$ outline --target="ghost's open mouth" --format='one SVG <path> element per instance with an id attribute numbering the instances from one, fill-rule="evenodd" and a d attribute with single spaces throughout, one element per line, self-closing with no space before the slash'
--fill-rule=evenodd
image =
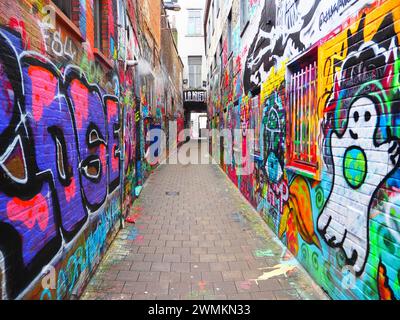
<path id="1" fill-rule="evenodd" d="M 352 139 L 357 140 L 358 138 L 358 134 L 354 133 L 350 128 L 349 133 L 350 131 L 350 135 Z"/>

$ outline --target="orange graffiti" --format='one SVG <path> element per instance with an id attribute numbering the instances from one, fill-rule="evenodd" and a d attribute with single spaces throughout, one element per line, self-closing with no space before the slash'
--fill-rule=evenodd
<path id="1" fill-rule="evenodd" d="M 394 295 L 392 290 L 389 285 L 388 280 L 386 273 L 386 268 L 382 262 L 379 263 L 378 274 L 378 287 L 379 295 L 381 300 L 395 300 Z"/>
<path id="2" fill-rule="evenodd" d="M 298 233 L 306 243 L 315 245 L 319 248 L 321 248 L 320 241 L 315 233 L 312 212 L 311 197 L 309 187 L 305 179 L 301 176 L 297 176 L 292 183 L 289 190 L 289 194 L 290 194 L 288 202 L 284 205 L 279 231 L 279 237 L 282 238 L 284 234 L 286 234 L 289 250 L 296 255 L 298 251 Z"/>

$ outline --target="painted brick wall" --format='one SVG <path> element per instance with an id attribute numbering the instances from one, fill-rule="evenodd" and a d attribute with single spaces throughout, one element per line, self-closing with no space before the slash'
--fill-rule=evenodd
<path id="1" fill-rule="evenodd" d="M 115 0 L 102 0 L 103 50 L 94 48 L 94 29 L 93 0 L 73 0 L 71 20 L 54 8 L 49 0 L 0 1 L 0 299 L 68 299 L 79 294 L 105 252 L 120 226 L 121 219 L 127 215 L 132 204 L 138 195 L 145 178 L 153 168 L 145 160 L 143 110 L 142 99 L 147 93 L 135 69 L 124 66 L 118 58 L 137 59 L 143 62 L 147 57 L 140 57 L 141 48 L 148 46 L 144 37 L 138 40 L 136 32 L 130 33 L 129 46 L 124 43 L 125 35 L 118 33 L 116 8 L 124 2 Z M 155 115 L 146 113 L 152 124 L 164 128 L 162 105 L 153 105 L 151 109 Z M 153 92 L 156 101 L 161 101 L 170 81 L 157 73 L 161 68 L 157 60 L 156 77 L 162 79 L 158 86 L 159 92 Z M 141 27 L 131 14 L 131 28 L 136 31 Z M 145 63 L 153 66 L 153 60 Z M 133 9 L 133 1 L 128 2 Z"/>
<path id="2" fill-rule="evenodd" d="M 66 299 L 77 293 L 98 262 L 118 228 L 121 210 L 120 197 L 120 144 L 118 134 L 120 125 L 119 98 L 112 84 L 113 71 L 93 57 L 93 20 L 89 1 L 74 1 L 71 21 L 65 20 L 53 10 L 46 12 L 48 1 L 19 1 L 1 8 L 0 28 L 0 113 L 1 117 L 0 130 L 0 231 L 0 298 Z"/>
<path id="3" fill-rule="evenodd" d="M 209 102 L 212 128 L 255 129 L 257 141 L 255 147 L 255 167 L 252 174 L 243 176 L 233 164 L 221 163 L 227 174 L 265 219 L 268 224 L 318 283 L 333 299 L 400 299 L 400 241 L 399 150 L 400 134 L 399 130 L 400 66 L 399 46 L 400 36 L 400 11 L 397 0 L 379 1 L 301 1 L 249 0 L 250 16 L 248 28 L 242 33 L 236 18 L 239 13 L 238 1 L 233 1 L 233 49 L 232 60 L 223 60 L 223 75 L 218 67 L 211 76 Z M 317 150 L 317 169 L 310 173 L 289 166 L 290 148 L 297 143 L 291 133 L 291 124 L 294 118 L 290 111 L 289 70 L 293 70 L 301 54 L 310 51 L 318 60 L 318 74 L 317 101 L 312 101 L 314 137 L 311 146 Z M 232 0 L 223 7 L 222 21 L 230 11 Z M 244 145 L 245 134 L 233 144 Z M 218 33 L 212 43 L 220 40 Z M 291 261 L 283 261 L 281 265 L 287 265 Z"/>

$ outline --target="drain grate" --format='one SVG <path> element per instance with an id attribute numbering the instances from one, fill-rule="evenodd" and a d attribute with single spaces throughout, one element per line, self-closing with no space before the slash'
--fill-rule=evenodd
<path id="1" fill-rule="evenodd" d="M 180 192 L 174 191 L 167 191 L 165 194 L 168 196 L 179 196 L 180 194 Z"/>

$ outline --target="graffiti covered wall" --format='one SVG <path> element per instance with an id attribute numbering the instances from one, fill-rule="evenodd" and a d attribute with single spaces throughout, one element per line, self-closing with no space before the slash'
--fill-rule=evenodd
<path id="1" fill-rule="evenodd" d="M 146 141 L 145 121 L 165 127 L 164 118 L 168 101 L 163 97 L 166 75 L 162 74 L 161 60 L 146 54 L 147 42 L 137 36 L 143 22 L 137 19 L 137 9 L 133 1 L 107 0 L 99 8 L 100 16 L 95 20 L 94 2 L 88 0 L 60 1 L 60 8 L 48 0 L 0 1 L 0 252 L 0 299 L 68 299 L 78 296 L 98 264 L 121 225 L 122 219 L 128 215 L 133 202 L 139 194 L 140 188 L 153 166 L 147 163 L 143 146 Z M 149 72 L 160 82 L 151 86 L 143 80 Z M 127 67 L 126 60 L 141 59 L 140 68 Z M 177 109 L 181 107 L 175 91 L 170 90 L 169 96 L 175 98 Z M 160 16 L 154 16 L 151 22 L 160 25 Z M 101 23 L 101 33 L 96 33 L 95 23 Z M 160 48 L 150 47 L 150 52 L 158 52 Z"/>
<path id="2" fill-rule="evenodd" d="M 400 63 L 399 49 L 400 33 L 400 11 L 397 0 L 321 1 L 261 0 L 252 2 L 248 25 L 241 27 L 238 1 L 225 1 L 225 15 L 232 9 L 232 56 L 229 61 L 221 61 L 226 77 L 216 71 L 211 79 L 209 104 L 213 128 L 239 129 L 248 126 L 257 132 L 254 149 L 255 168 L 253 174 L 241 177 L 234 165 L 222 165 L 227 174 L 265 219 L 268 224 L 324 290 L 334 299 L 400 299 L 400 230 L 399 181 L 400 137 L 399 133 Z M 294 165 L 292 156 L 299 144 L 306 148 L 298 159 L 315 163 L 313 170 L 304 170 L 304 165 Z M 247 112 L 244 100 L 259 97 L 253 112 Z M 304 77 L 298 71 L 306 69 L 315 71 L 317 75 Z M 312 85 L 317 97 L 303 96 Z M 301 110 L 296 114 L 290 111 L 297 105 L 292 102 L 299 101 Z M 300 80 L 308 79 L 307 84 L 297 91 Z M 317 69 L 308 68 L 310 59 L 315 62 Z M 221 36 L 226 36 L 228 28 L 224 27 Z M 295 131 L 297 120 L 300 130 Z M 218 47 L 211 44 L 210 51 Z M 312 137 L 308 142 L 303 140 Z"/>
<path id="3" fill-rule="evenodd" d="M 103 80 L 95 81 L 96 76 L 85 71 L 79 64 L 90 52 L 79 50 L 71 34 L 60 28 L 53 28 L 50 20 L 55 18 L 55 13 L 44 14 L 45 3 L 31 1 L 32 5 L 18 6 L 7 24 L 0 29 L 1 120 L 0 129 L 1 142 L 0 153 L 0 208 L 1 296 L 8 299 L 19 298 L 64 299 L 72 295 L 78 282 L 89 275 L 99 260 L 117 226 L 121 210 L 120 201 L 120 106 L 117 85 L 112 80 L 112 68 L 109 76 L 102 75 Z M 49 284 L 45 286 L 42 277 L 49 277 Z M 87 47 L 92 42 L 88 34 Z M 34 34 L 41 43 L 35 43 Z"/>

